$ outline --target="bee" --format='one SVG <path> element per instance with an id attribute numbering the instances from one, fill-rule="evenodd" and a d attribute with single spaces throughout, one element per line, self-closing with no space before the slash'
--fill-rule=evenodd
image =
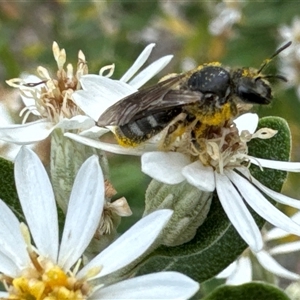
<path id="1" fill-rule="evenodd" d="M 219 62 L 207 63 L 185 73 L 167 76 L 155 85 L 141 90 L 126 97 L 108 108 L 100 117 L 97 123 L 98 127 L 113 126 L 115 135 L 119 144 L 126 147 L 136 147 L 164 131 L 160 147 L 165 150 L 178 138 L 188 134 L 190 140 L 196 142 L 208 136 L 212 132 L 222 127 L 228 122 L 237 116 L 243 111 L 249 110 L 252 104 L 266 105 L 272 102 L 272 90 L 268 78 L 276 78 L 286 81 L 285 77 L 278 75 L 262 75 L 262 71 L 272 59 L 285 49 L 291 45 L 290 41 L 280 48 L 269 58 L 263 61 L 259 69 L 245 67 L 232 69 L 222 66 Z"/>

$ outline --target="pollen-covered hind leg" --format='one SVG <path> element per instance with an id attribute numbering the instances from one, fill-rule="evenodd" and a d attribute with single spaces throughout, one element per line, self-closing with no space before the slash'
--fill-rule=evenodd
<path id="1" fill-rule="evenodd" d="M 205 140 L 203 137 L 203 128 L 201 130 L 197 130 L 201 127 L 199 126 L 203 127 L 200 124 L 196 124 L 199 125 L 191 131 L 191 149 L 193 153 L 198 155 L 205 152 L 206 151 L 206 147 Z"/>
<path id="2" fill-rule="evenodd" d="M 164 140 L 163 143 L 164 148 L 169 148 L 176 140 L 176 139 L 184 134 L 186 130 L 186 125 L 183 123 L 186 123 L 182 120 L 179 120 L 168 128 L 168 130 Z"/>
<path id="3" fill-rule="evenodd" d="M 164 129 L 164 133 L 159 146 L 159 148 L 166 151 L 171 150 L 171 151 L 176 149 L 181 146 L 183 141 L 187 134 L 189 130 L 188 129 L 190 125 L 190 121 L 185 113 L 182 113 L 172 120 L 172 122 Z"/>
<path id="4" fill-rule="evenodd" d="M 208 134 L 210 130 L 210 127 L 198 121 L 191 131 L 191 141 L 189 146 L 192 155 L 199 158 L 201 162 L 205 165 L 209 165 L 210 158 L 208 153 L 207 144 L 207 140 Z"/>

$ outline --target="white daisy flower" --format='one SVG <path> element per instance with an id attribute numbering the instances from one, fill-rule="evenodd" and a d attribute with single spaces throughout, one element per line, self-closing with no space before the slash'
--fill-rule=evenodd
<path id="1" fill-rule="evenodd" d="M 300 241 L 284 243 L 269 248 L 267 242 L 277 239 L 285 237 L 290 234 L 280 228 L 275 227 L 263 234 L 265 245 L 264 249 L 256 253 L 248 249 L 234 262 L 227 267 L 227 268 L 217 275 L 217 278 L 226 278 L 226 284 L 233 285 L 238 285 L 253 281 L 253 263 L 257 264 L 258 262 L 264 269 L 277 276 L 291 280 L 300 280 L 300 275 L 290 271 L 278 263 L 274 257 L 279 254 L 285 254 L 295 252 L 300 250 Z M 298 212 L 290 218 L 296 223 L 300 224 L 300 213 Z M 256 257 L 257 262 L 253 262 L 253 257 Z"/>
<path id="2" fill-rule="evenodd" d="M 0 140 L 17 144 L 28 144 L 37 142 L 46 138 L 57 128 L 61 129 L 63 132 L 71 130 L 83 131 L 89 129 L 95 125 L 94 121 L 99 117 L 102 111 L 98 109 L 103 105 L 103 111 L 112 103 L 109 101 L 116 101 L 136 91 L 142 85 L 154 76 L 168 64 L 172 57 L 171 55 L 165 56 L 155 61 L 132 79 L 132 78 L 144 64 L 148 58 L 155 44 L 148 45 L 140 55 L 129 70 L 124 74 L 120 80 L 112 80 L 101 75 L 88 75 L 86 78 L 79 82 L 83 75 L 87 74 L 88 70 L 84 54 L 79 50 L 77 69 L 74 73 L 73 66 L 68 64 L 65 71 L 64 67 L 66 60 L 66 53 L 64 49 L 60 49 L 58 45 L 54 41 L 53 46 L 53 54 L 58 66 L 57 77 L 52 78 L 49 71 L 42 67 L 37 67 L 38 77 L 30 75 L 23 79 L 18 78 L 9 80 L 6 82 L 12 86 L 20 89 L 20 93 L 25 106 L 20 114 L 24 115 L 23 124 L 17 125 L 4 125 L 0 126 Z M 84 92 L 79 94 L 83 97 L 76 97 L 75 103 L 72 97 L 74 91 L 81 89 L 81 83 L 84 88 L 99 81 L 106 84 L 98 92 L 96 99 L 98 106 L 95 112 L 92 103 L 84 97 Z M 25 123 L 30 113 L 36 115 L 39 120 L 29 123 Z M 108 68 L 112 74 L 113 66 L 103 67 L 99 74 L 103 74 Z M 94 128 L 99 136 L 108 131 L 107 130 Z M 109 99 L 108 103 L 105 101 Z"/>
<path id="3" fill-rule="evenodd" d="M 225 132 L 225 137 L 221 135 L 221 140 L 207 140 L 207 152 L 204 157 L 199 160 L 191 162 L 189 156 L 176 152 L 149 152 L 142 155 L 142 170 L 151 177 L 161 182 L 168 184 L 176 184 L 186 180 L 191 184 L 204 191 L 209 191 L 213 192 L 216 189 L 220 201 L 226 214 L 237 231 L 253 251 L 257 252 L 263 249 L 263 241 L 260 231 L 248 209 L 246 203 L 257 213 L 263 218 L 275 226 L 280 228 L 289 233 L 299 235 L 300 226 L 281 212 L 266 199 L 262 192 L 276 201 L 300 209 L 300 204 L 299 200 L 293 199 L 279 193 L 273 191 L 263 185 L 251 175 L 248 169 L 244 164 L 250 162 L 259 166 L 269 168 L 294 172 L 300 172 L 300 163 L 295 163 L 262 159 L 248 156 L 246 142 L 253 138 L 269 138 L 276 133 L 264 128 L 254 132 L 258 123 L 258 118 L 256 114 L 246 114 L 241 116 L 235 121 L 241 138 L 239 145 L 233 140 L 234 144 L 230 145 L 230 137 L 231 133 Z M 228 147 L 222 151 L 225 139 Z M 234 149 L 230 147 L 234 145 Z"/>
<path id="4" fill-rule="evenodd" d="M 0 200 L 0 239 L 1 243 L 0 256 L 0 265 L 1 279 L 7 291 L 0 293 L 0 297 L 18 299 L 115 299 L 119 298 L 128 299 L 179 299 L 187 299 L 198 291 L 199 284 L 179 273 L 173 272 L 167 272 L 152 274 L 130 279 L 110 285 L 109 280 L 116 282 L 116 272 L 133 262 L 138 263 L 139 259 L 155 241 L 161 230 L 171 217 L 173 211 L 167 210 L 157 211 L 142 219 L 113 243 L 92 260 L 80 269 L 80 258 L 95 233 L 102 211 L 104 202 L 104 184 L 102 172 L 98 162 L 98 157 L 92 156 L 83 164 L 76 178 L 70 199 L 61 241 L 59 243 L 58 220 L 54 196 L 49 179 L 41 162 L 31 150 L 22 147 L 16 159 L 15 166 L 15 178 L 18 193 L 24 214 L 35 246 L 30 242 L 30 234 L 26 225 L 19 223 L 16 217 L 4 202 Z M 105 284 L 100 282 L 105 276 Z"/>
<path id="5" fill-rule="evenodd" d="M 242 2 L 240 1 L 231 1 L 223 0 L 222 2 L 217 4 L 214 8 L 215 12 L 214 12 L 216 16 L 212 19 L 209 25 L 209 30 L 212 35 L 221 35 L 232 36 L 233 32 L 232 28 L 234 24 L 236 24 L 240 22 L 242 18 L 242 14 L 241 10 L 242 6 Z"/>

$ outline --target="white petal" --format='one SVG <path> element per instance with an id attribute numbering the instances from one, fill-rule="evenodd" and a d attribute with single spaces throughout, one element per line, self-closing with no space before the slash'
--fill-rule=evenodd
<path id="1" fill-rule="evenodd" d="M 112 104 L 120 99 L 129 95 L 137 91 L 137 90 L 128 84 L 124 82 L 118 80 L 114 80 L 103 76 L 92 74 L 82 76 L 80 81 L 84 90 L 89 93 L 92 92 L 93 95 L 100 97 L 101 105 L 103 101 L 111 102 L 109 103 Z"/>
<path id="2" fill-rule="evenodd" d="M 299 275 L 288 270 L 281 266 L 274 258 L 269 255 L 266 251 L 263 250 L 255 254 L 259 262 L 265 269 L 274 274 L 278 276 L 292 280 L 299 280 L 300 276 Z"/>
<path id="3" fill-rule="evenodd" d="M 9 299 L 9 293 L 8 292 L 4 292 L 0 291 L 0 299 Z"/>
<path id="4" fill-rule="evenodd" d="M 280 170 L 284 171 L 295 172 L 300 172 L 300 163 L 284 161 L 278 161 L 265 159 L 248 156 L 250 159 L 251 163 L 252 163 L 258 166 L 263 167 Z"/>
<path id="5" fill-rule="evenodd" d="M 234 273 L 236 268 L 237 268 L 237 260 L 233 262 L 229 265 L 215 277 L 219 279 L 230 277 L 229 276 L 233 273 Z"/>
<path id="6" fill-rule="evenodd" d="M 6 105 L 4 103 L 0 102 L 0 118 L 1 126 L 8 125 L 10 125 L 14 123 L 14 121 L 7 108 L 6 109 Z"/>
<path id="7" fill-rule="evenodd" d="M 234 273 L 233 273 L 227 278 L 226 283 L 226 284 L 231 285 L 240 285 L 252 281 L 252 267 L 250 259 L 247 257 L 241 256 L 238 260 L 237 264 L 237 268 L 236 268 Z"/>
<path id="8" fill-rule="evenodd" d="M 226 173 L 230 179 L 235 185 L 247 203 L 262 217 L 270 223 L 288 232 L 296 235 L 300 235 L 300 225 L 299 225 L 292 221 L 289 217 L 285 215 L 269 202 L 248 180 L 242 177 L 236 173 L 232 171 Z"/>
<path id="9" fill-rule="evenodd" d="M 176 300 L 181 299 L 190 299 L 198 290 L 200 286 L 199 284 L 188 277 L 182 274 L 175 272 L 161 272 L 137 277 L 126 280 L 98 290 L 91 297 L 91 299 L 99 299 L 103 300 L 107 299 L 148 299 L 172 299 Z"/>
<path id="10" fill-rule="evenodd" d="M 53 130 L 55 124 L 49 121 L 43 119 L 38 121 L 28 123 L 20 125 L 15 125 L 4 126 L 0 127 L 0 140 L 13 143 L 22 145 L 23 144 L 28 144 L 37 142 L 43 140 L 48 137 Z"/>
<path id="11" fill-rule="evenodd" d="M 253 177 L 251 175 L 251 182 L 256 186 L 263 192 L 274 200 L 280 203 L 290 206 L 300 209 L 300 200 L 291 198 L 289 197 L 274 191 L 268 188 L 262 184 L 257 180 Z"/>
<path id="12" fill-rule="evenodd" d="M 137 75 L 134 79 L 129 82 L 129 84 L 135 88 L 139 88 L 147 82 L 163 69 L 170 61 L 173 57 L 173 55 L 167 55 L 157 60 L 150 65 Z"/>
<path id="13" fill-rule="evenodd" d="M 238 117 L 234 120 L 234 124 L 235 123 L 238 129 L 240 135 L 243 130 L 246 130 L 250 132 L 252 134 L 254 133 L 257 127 L 259 119 L 258 115 L 254 113 L 246 113 Z"/>
<path id="14" fill-rule="evenodd" d="M 31 150 L 25 147 L 22 147 L 15 161 L 15 177 L 16 185 L 19 197 L 25 217 L 33 238 L 40 254 L 50 258 L 55 263 L 57 259 L 58 245 L 58 224 L 55 200 L 51 184 L 45 169 L 37 155 Z"/>
<path id="15" fill-rule="evenodd" d="M 150 152 L 143 154 L 141 159 L 142 167 L 142 171 L 154 179 L 167 184 L 177 184 L 185 180 L 185 178 L 182 174 L 182 169 L 190 163 L 190 161 L 188 157 L 180 153 L 174 152 L 162 152 L 156 151 L 158 152 Z"/>
<path id="16" fill-rule="evenodd" d="M 235 188 L 228 178 L 224 175 L 215 172 L 216 180 L 216 187 L 219 199 L 221 203 L 223 208 L 232 224 L 240 235 L 250 247 L 252 249 L 255 251 L 259 251 L 263 247 L 263 243 L 260 231 L 253 218 L 240 195 Z"/>
<path id="17" fill-rule="evenodd" d="M 137 148 L 125 147 L 119 146 L 121 145 L 107 143 L 85 137 L 80 135 L 67 132 L 63 135 L 65 136 L 80 143 L 87 145 L 91 147 L 103 150 L 109 152 L 119 154 L 130 155 L 134 155 L 139 156 L 145 153 L 145 150 Z"/>
<path id="18" fill-rule="evenodd" d="M 285 231 L 279 228 L 275 227 L 274 227 L 264 234 L 264 240 L 267 241 L 282 238 L 287 236 L 290 234 Z M 293 221 L 299 224 L 300 224 L 300 212 L 296 212 L 291 218 Z"/>
<path id="19" fill-rule="evenodd" d="M 103 174 L 99 164 L 99 158 L 95 154 L 84 162 L 77 174 L 71 194 L 69 202 L 61 244 L 59 253 L 58 264 L 60 266 L 67 270 L 77 261 L 90 242 L 98 226 L 102 213 L 105 194 Z"/>
<path id="20" fill-rule="evenodd" d="M 78 115 L 71 118 L 72 119 L 65 118 L 59 121 L 59 122 L 56 126 L 56 128 L 62 128 L 66 130 L 68 130 L 81 129 L 81 130 L 90 128 L 95 125 L 95 124 L 94 120 L 87 116 L 82 115 Z"/>
<path id="21" fill-rule="evenodd" d="M 163 228 L 172 216 L 173 211 L 165 209 L 156 211 L 143 218 L 134 225 L 117 239 L 117 240 L 104 250 L 90 262 L 78 273 L 77 278 L 83 277 L 89 269 L 101 266 L 103 267 L 100 273 L 95 277 L 101 277 L 111 273 L 124 267 L 140 257 L 154 242 Z"/>
<path id="22" fill-rule="evenodd" d="M 19 88 L 23 91 L 22 92 L 20 95 L 23 102 L 25 106 L 30 107 L 35 107 L 36 103 L 34 98 L 33 98 L 31 93 L 27 90 L 35 90 L 36 93 L 40 93 L 41 88 L 45 86 L 45 84 L 40 82 L 42 82 L 42 79 L 34 75 L 28 74 L 24 75 L 22 75 L 22 79 L 27 83 L 31 83 L 29 84 L 36 83 L 41 83 L 35 87 L 29 88 L 31 87 L 21 87 Z M 40 113 L 35 109 L 30 109 L 31 113 L 32 113 L 37 116 L 40 116 Z"/>
<path id="23" fill-rule="evenodd" d="M 300 241 L 294 241 L 296 242 L 292 242 L 279 245 L 275 246 L 268 251 L 271 255 L 284 254 L 299 251 L 300 249 Z"/>
<path id="24" fill-rule="evenodd" d="M 213 168 L 210 166 L 205 166 L 199 161 L 195 161 L 195 162 L 188 165 L 183 168 L 182 173 L 182 174 L 190 184 L 194 186 L 203 191 L 211 192 L 215 190 L 215 180 Z"/>
<path id="25" fill-rule="evenodd" d="M 131 67 L 127 70 L 125 74 L 121 77 L 120 81 L 127 82 L 144 64 L 150 55 L 154 46 L 155 46 L 155 43 L 151 43 L 146 47 L 138 57 Z"/>
<path id="26" fill-rule="evenodd" d="M 101 103 L 101 99 L 99 95 L 93 94 L 93 91 L 80 90 L 78 91 L 77 91 L 72 94 L 72 98 L 75 104 L 83 110 L 85 114 L 92 118 L 95 121 L 97 121 L 102 113 L 106 108 L 110 106 L 110 104 L 108 103 Z"/>
<path id="27" fill-rule="evenodd" d="M 30 259 L 27 252 L 26 245 L 20 230 L 20 224 L 17 218 L 4 202 L 0 200 L 0 251 L 3 255 L 5 261 L 5 257 L 13 262 L 17 266 L 21 269 L 22 268 L 30 263 Z M 7 264 L 11 263 L 8 260 Z"/>
<path id="28" fill-rule="evenodd" d="M 105 110 L 116 102 L 138 90 L 125 83 L 105 77 L 97 75 L 86 75 L 82 77 L 80 81 L 84 90 L 77 91 L 71 95 L 74 101 L 85 113 L 96 121 L 98 121 L 99 117 Z"/>
<path id="29" fill-rule="evenodd" d="M 291 234 L 287 232 L 280 228 L 274 227 L 276 228 L 272 228 L 271 230 L 264 234 L 264 240 L 267 241 L 268 241 L 285 237 Z"/>
<path id="30" fill-rule="evenodd" d="M 97 126 L 92 126 L 92 127 L 86 130 L 84 130 L 80 132 L 80 136 L 84 137 L 93 138 L 95 139 L 100 137 L 109 131 L 108 129 Z"/>
<path id="31" fill-rule="evenodd" d="M 300 224 L 300 211 L 297 212 L 292 216 L 291 217 L 292 220 L 297 223 Z M 299 199 L 298 201 L 300 201 Z"/>
<path id="32" fill-rule="evenodd" d="M 20 276 L 21 271 L 26 265 L 23 261 L 23 265 L 18 267 L 15 262 L 4 254 L 0 252 L 0 271 L 1 273 L 11 277 L 14 278 L 18 276 Z M 2 245 L 4 244 L 0 243 L 1 248 L 4 246 Z M 27 267 L 30 263 L 30 262 L 28 259 L 28 262 Z M 20 259 L 20 258 L 16 256 L 16 259 Z"/>

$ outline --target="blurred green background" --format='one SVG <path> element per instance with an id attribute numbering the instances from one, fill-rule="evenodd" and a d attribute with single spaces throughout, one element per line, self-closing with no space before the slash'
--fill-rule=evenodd
<path id="1" fill-rule="evenodd" d="M 252 66 L 258 68 L 264 59 L 270 56 L 285 40 L 279 36 L 279 28 L 284 25 L 290 26 L 300 10 L 300 3 L 288 1 L 248 2 L 169 1 L 125 1 L 52 1 L 0 2 L 0 100 L 10 109 L 12 114 L 16 116 L 12 102 L 17 97 L 5 83 L 5 80 L 15 77 L 19 77 L 22 72 L 35 73 L 36 67 L 41 65 L 55 72 L 57 68 L 51 50 L 53 40 L 58 42 L 59 46 L 66 49 L 68 62 L 77 64 L 77 54 L 80 49 L 84 52 L 89 66 L 89 73 L 98 73 L 100 68 L 108 64 L 115 63 L 116 67 L 113 77 L 118 78 L 128 69 L 145 46 L 151 42 L 155 42 L 156 46 L 147 64 L 166 54 L 173 54 L 174 58 L 167 68 L 151 81 L 155 83 L 162 76 L 168 73 L 185 71 L 205 62 L 219 61 L 229 66 Z M 149 179 L 141 173 L 139 159 L 133 157 L 109 155 L 113 183 L 118 191 L 118 196 L 126 196 L 134 212 L 133 217 L 123 219 L 123 229 L 135 222 L 137 216 L 142 213 L 144 194 Z M 294 87 L 286 88 L 286 83 L 274 82 L 275 98 L 271 106 L 254 108 L 260 116 L 271 115 L 281 116 L 289 122 L 293 137 L 293 147 L 292 160 L 300 162 L 300 135 L 299 131 L 300 119 L 300 103 Z M 285 187 L 285 192 L 292 197 L 300 197 L 300 176 L 291 175 Z M 231 9 L 238 14 L 231 27 L 229 16 L 224 26 L 220 23 L 227 9 Z M 268 74 L 281 73 L 278 67 L 279 57 L 267 69 Z M 214 23 L 221 28 L 216 35 L 210 28 Z M 300 43 L 300 27 L 298 37 Z M 290 74 L 284 74 L 288 79 Z M 16 117 L 16 122 L 21 122 Z"/>

